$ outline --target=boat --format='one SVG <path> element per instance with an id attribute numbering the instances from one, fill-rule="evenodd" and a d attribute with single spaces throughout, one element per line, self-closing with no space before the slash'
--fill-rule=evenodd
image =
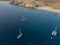
<path id="1" fill-rule="evenodd" d="M 52 38 L 55 37 L 57 34 L 57 25 L 53 31 L 52 31 L 51 35 L 52 35 L 50 39 L 54 39 Z"/>
<path id="2" fill-rule="evenodd" d="M 22 17 L 21 21 L 25 21 L 26 19 L 23 15 L 23 19 Z"/>
<path id="3" fill-rule="evenodd" d="M 21 29 L 19 29 L 19 36 L 18 34 L 17 39 L 20 39 L 22 37 L 23 33 L 22 34 Z"/>
<path id="4" fill-rule="evenodd" d="M 57 34 L 57 25 L 56 28 L 52 31 L 51 35 L 52 33 L 52 36 L 56 36 Z"/>

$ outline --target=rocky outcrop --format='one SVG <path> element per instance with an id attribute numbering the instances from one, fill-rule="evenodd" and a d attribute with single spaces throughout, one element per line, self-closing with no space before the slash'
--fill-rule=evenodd
<path id="1" fill-rule="evenodd" d="M 14 0 L 12 0 L 10 3 L 10 4 L 19 5 L 19 2 L 18 2 Z"/>

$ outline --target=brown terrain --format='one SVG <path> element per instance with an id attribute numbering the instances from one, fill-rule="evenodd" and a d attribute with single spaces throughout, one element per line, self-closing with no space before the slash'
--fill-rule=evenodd
<path id="1" fill-rule="evenodd" d="M 1 1 L 11 1 L 9 0 L 0 0 Z"/>
<path id="2" fill-rule="evenodd" d="M 46 6 L 56 9 L 60 9 L 60 0 L 0 0 L 1 1 L 10 1 L 10 4 L 19 5 L 21 6 L 34 8 L 37 7 L 42 7 Z"/>
<path id="3" fill-rule="evenodd" d="M 1 1 L 9 1 L 10 3 L 11 4 L 20 6 L 24 7 L 33 8 L 45 10 L 49 11 L 58 12 L 60 13 L 60 0 L 0 0 Z"/>
<path id="4" fill-rule="evenodd" d="M 22 6 L 27 7 L 33 8 L 38 7 L 42 7 L 46 6 L 56 9 L 60 9 L 60 0 L 13 0 L 9 3 Z"/>

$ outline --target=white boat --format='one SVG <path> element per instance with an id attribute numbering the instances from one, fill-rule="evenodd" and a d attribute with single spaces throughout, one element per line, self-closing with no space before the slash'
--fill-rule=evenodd
<path id="1" fill-rule="evenodd" d="M 52 31 L 51 35 L 52 35 L 50 39 L 54 39 L 52 38 L 57 35 L 57 25 L 56 28 Z"/>
<path id="2" fill-rule="evenodd" d="M 56 28 L 52 31 L 51 35 L 52 33 L 52 36 L 56 36 L 57 34 L 57 25 Z"/>
<path id="3" fill-rule="evenodd" d="M 54 30 L 52 33 L 52 36 L 56 36 L 57 34 L 56 30 L 55 32 Z"/>
<path id="4" fill-rule="evenodd" d="M 21 21 L 25 21 L 26 19 L 23 15 L 23 19 L 22 17 Z"/>
<path id="5" fill-rule="evenodd" d="M 20 39 L 22 37 L 23 33 L 22 34 L 21 29 L 19 29 L 19 36 L 18 34 L 17 39 Z"/>

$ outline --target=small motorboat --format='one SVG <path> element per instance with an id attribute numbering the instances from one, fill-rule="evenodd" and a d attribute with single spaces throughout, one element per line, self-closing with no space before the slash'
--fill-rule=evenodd
<path id="1" fill-rule="evenodd" d="M 56 36 L 57 34 L 57 25 L 56 28 L 52 31 L 51 35 L 52 33 L 52 36 Z"/>
<path id="2" fill-rule="evenodd" d="M 20 39 L 22 37 L 23 33 L 22 34 L 21 29 L 19 29 L 19 36 L 18 34 L 17 39 Z"/>
<path id="3" fill-rule="evenodd" d="M 52 31 L 51 35 L 52 35 L 50 39 L 54 39 L 52 38 L 57 35 L 57 25 L 56 28 Z"/>
<path id="4" fill-rule="evenodd" d="M 57 35 L 57 31 L 53 31 L 52 34 L 52 36 L 56 36 Z"/>
<path id="5" fill-rule="evenodd" d="M 25 21 L 26 19 L 23 15 L 23 19 L 22 17 L 21 21 Z"/>

